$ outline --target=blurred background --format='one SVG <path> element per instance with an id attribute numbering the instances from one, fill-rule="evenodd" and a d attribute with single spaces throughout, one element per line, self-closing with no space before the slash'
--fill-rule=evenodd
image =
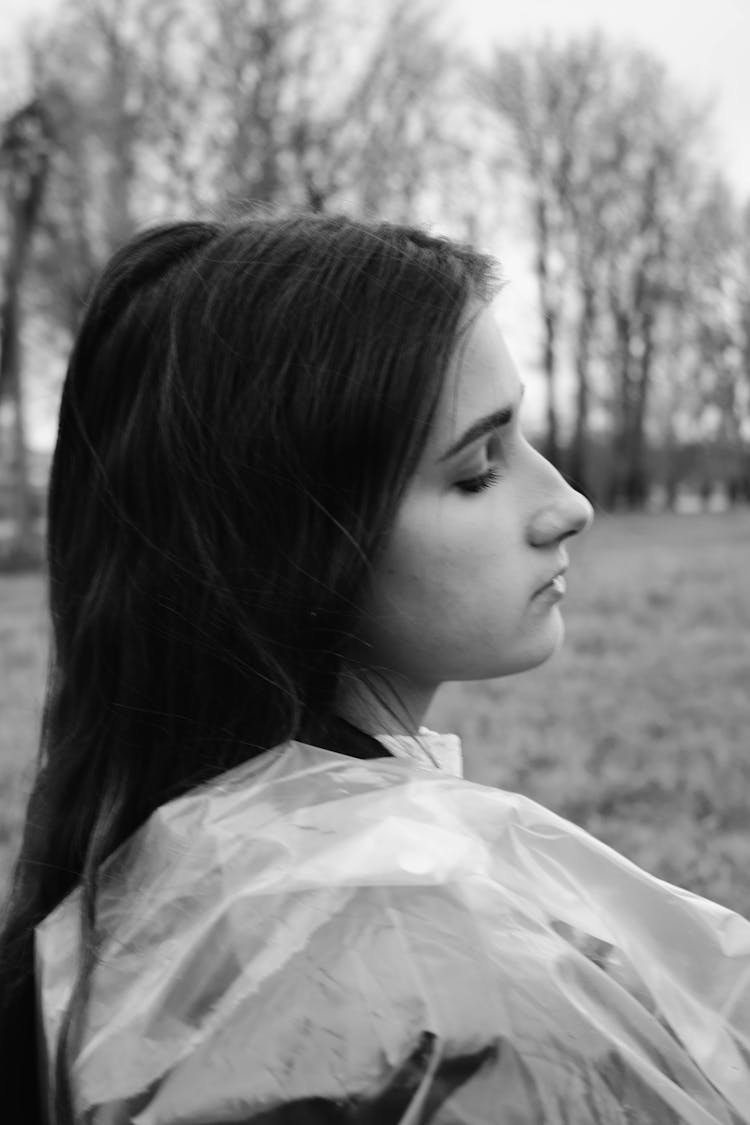
<path id="1" fill-rule="evenodd" d="M 0 22 L 0 882 L 16 847 L 36 746 L 47 649 L 43 554 L 45 488 L 65 361 L 92 281 L 112 251 L 137 228 L 169 218 L 230 216 L 251 207 L 308 209 L 412 221 L 496 253 L 508 278 L 496 311 L 527 386 L 526 425 L 530 438 L 597 507 L 597 526 L 575 551 L 567 608 L 568 644 L 543 670 L 490 684 L 452 685 L 441 691 L 428 721 L 464 737 L 469 777 L 526 793 L 583 825 L 656 873 L 750 914 L 750 144 L 748 140 L 750 12 L 744 0 L 715 0 L 709 5 L 633 0 L 627 6 L 526 0 L 522 6 L 467 0 L 142 0 L 2 0 Z"/>

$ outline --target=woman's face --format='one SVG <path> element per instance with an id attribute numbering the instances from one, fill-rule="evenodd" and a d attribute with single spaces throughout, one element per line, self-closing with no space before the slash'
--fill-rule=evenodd
<path id="1" fill-rule="evenodd" d="M 401 504 L 392 534 L 376 567 L 365 614 L 363 637 L 367 644 L 367 664 L 393 674 L 400 686 L 430 692 L 443 681 L 474 680 L 498 677 L 528 669 L 548 659 L 563 639 L 563 624 L 559 607 L 565 582 L 549 583 L 569 565 L 564 540 L 588 527 L 593 516 L 589 502 L 567 484 L 555 468 L 527 443 L 518 424 L 522 389 L 517 372 L 492 313 L 484 308 L 473 322 L 447 380 L 432 433 L 416 473 Z"/>

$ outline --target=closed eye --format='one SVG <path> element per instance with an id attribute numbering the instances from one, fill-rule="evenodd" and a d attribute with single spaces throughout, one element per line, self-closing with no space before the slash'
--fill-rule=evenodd
<path id="1" fill-rule="evenodd" d="M 472 478 L 456 482 L 456 488 L 465 493 L 470 494 L 475 494 L 483 491 L 490 487 L 500 479 L 500 471 L 496 466 L 492 466 L 485 472 Z"/>

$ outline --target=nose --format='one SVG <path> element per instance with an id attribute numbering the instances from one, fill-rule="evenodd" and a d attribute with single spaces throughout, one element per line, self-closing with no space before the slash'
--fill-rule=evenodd
<path id="1" fill-rule="evenodd" d="M 561 475 L 550 463 L 545 461 L 549 476 L 541 502 L 535 510 L 529 525 L 529 541 L 533 546 L 544 547 L 558 543 L 574 535 L 587 531 L 593 522 L 594 514 L 592 506 L 585 496 L 570 486 Z"/>

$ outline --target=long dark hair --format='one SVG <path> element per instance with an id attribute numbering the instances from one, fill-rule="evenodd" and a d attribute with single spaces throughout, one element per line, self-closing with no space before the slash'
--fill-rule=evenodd
<path id="1" fill-rule="evenodd" d="M 83 1010 L 95 958 L 97 872 L 103 860 L 161 804 L 276 744 L 325 728 L 347 660 L 348 639 L 356 635 L 358 598 L 421 451 L 470 299 L 487 300 L 493 285 L 493 262 L 469 248 L 403 226 L 303 215 L 284 219 L 253 218 L 234 224 L 183 222 L 143 232 L 114 256 L 95 289 L 71 356 L 63 393 L 48 501 L 48 564 L 53 646 L 38 766 L 0 941 L 0 1064 L 4 1069 L 3 1107 L 26 1125 L 41 1121 L 33 963 L 33 929 L 76 885 L 81 884 L 82 952 L 79 975 L 57 1055 L 57 1121 L 73 1121 L 65 1050 Z"/>

